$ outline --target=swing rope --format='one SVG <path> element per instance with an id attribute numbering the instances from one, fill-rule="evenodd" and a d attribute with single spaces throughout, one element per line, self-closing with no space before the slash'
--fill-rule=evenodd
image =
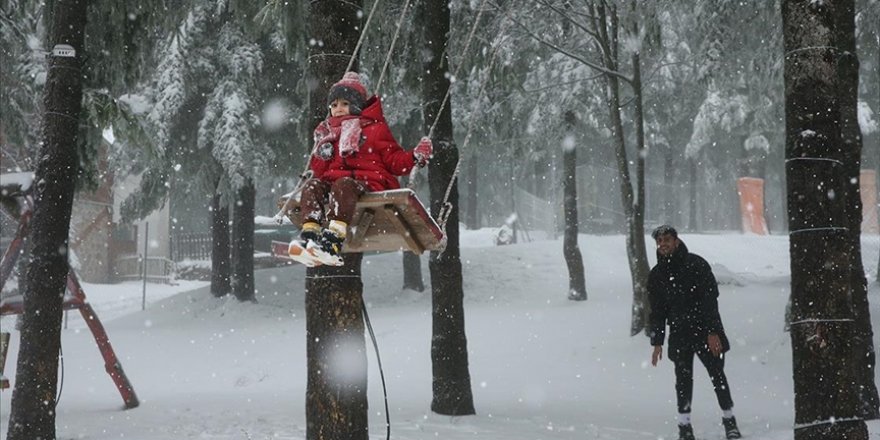
<path id="1" fill-rule="evenodd" d="M 459 156 L 454 170 L 451 176 L 448 184 L 437 215 L 437 220 L 442 232 L 443 236 L 446 237 L 446 228 L 448 220 L 453 210 L 453 206 L 449 199 L 457 178 L 460 173 L 461 163 L 461 157 Z M 482 0 L 478 12 L 468 36 L 465 46 L 461 53 L 467 53 L 480 20 L 483 12 L 486 0 Z M 428 137 L 432 138 L 440 117 L 451 94 L 452 88 L 452 84 L 450 84 L 442 101 L 441 105 L 429 130 Z M 474 122 L 474 118 L 471 118 L 468 129 L 462 148 L 463 150 L 469 142 Z M 409 177 L 409 188 L 413 189 L 416 175 L 420 168 L 415 166 Z M 491 71 L 493 64 L 498 52 L 497 45 L 494 50 L 489 69 Z M 455 68 L 452 78 L 457 78 L 463 62 Z M 479 97 L 485 88 L 485 82 L 478 93 Z"/>
<path id="2" fill-rule="evenodd" d="M 350 71 L 358 54 L 377 7 L 381 0 L 375 0 L 362 30 L 355 48 L 351 55 L 347 66 L 345 72 Z M 376 90 L 377 95 L 382 82 L 385 71 L 390 62 L 390 59 L 399 34 L 400 29 L 407 11 L 410 0 L 407 0 L 399 18 L 396 31 L 388 52 L 385 59 L 382 71 Z M 300 180 L 294 190 L 287 195 L 288 200 L 292 200 L 303 190 L 305 183 L 313 177 L 313 172 L 309 168 L 309 161 L 307 158 L 303 172 L 300 175 Z M 286 215 L 286 207 L 282 207 L 278 215 L 282 216 Z M 314 153 L 313 150 L 309 156 Z"/>
<path id="3" fill-rule="evenodd" d="M 402 11 L 391 43 L 387 55 L 386 53 L 385 61 L 375 88 L 375 94 L 380 97 L 380 89 L 387 69 L 390 63 L 390 60 L 400 32 L 405 15 L 406 15 L 410 0 L 406 0 Z"/>
<path id="4" fill-rule="evenodd" d="M 449 182 L 437 216 L 439 225 L 444 237 L 446 236 L 446 224 L 452 210 L 452 205 L 448 200 L 453 186 L 460 171 L 460 158 Z M 440 117 L 451 94 L 452 86 L 451 82 L 441 102 L 440 107 L 426 137 L 432 138 Z M 468 36 L 462 53 L 467 53 L 483 11 L 486 0 L 482 0 L 478 12 Z M 410 173 L 408 181 L 408 188 L 414 190 L 417 175 L 422 167 L 414 166 Z M 455 79 L 462 64 L 458 65 L 453 73 L 452 78 Z"/>
<path id="5" fill-rule="evenodd" d="M 354 50 L 351 55 L 347 66 L 345 72 L 351 71 L 353 65 L 366 34 L 366 32 L 370 24 L 373 17 L 375 11 L 377 7 L 381 0 L 375 0 L 369 14 L 366 22 L 357 42 Z"/>

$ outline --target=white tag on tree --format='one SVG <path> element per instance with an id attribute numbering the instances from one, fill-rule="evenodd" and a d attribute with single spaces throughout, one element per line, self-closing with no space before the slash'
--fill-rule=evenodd
<path id="1" fill-rule="evenodd" d="M 71 46 L 66 44 L 58 44 L 53 47 L 52 51 L 52 55 L 58 57 L 75 57 L 76 53 L 75 49 Z"/>

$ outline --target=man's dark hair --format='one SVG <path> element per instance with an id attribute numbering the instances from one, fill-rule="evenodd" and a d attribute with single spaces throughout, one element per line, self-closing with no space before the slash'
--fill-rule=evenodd
<path id="1" fill-rule="evenodd" d="M 654 240 L 656 240 L 660 237 L 664 235 L 672 235 L 675 239 L 678 236 L 677 231 L 674 227 L 670 225 L 664 224 L 654 229 L 651 235 Z"/>

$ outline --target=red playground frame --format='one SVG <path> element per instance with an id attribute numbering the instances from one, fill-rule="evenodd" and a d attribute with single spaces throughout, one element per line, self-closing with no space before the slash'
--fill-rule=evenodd
<path id="1" fill-rule="evenodd" d="M 79 310 L 92 333 L 105 363 L 105 369 L 112 379 L 122 398 L 126 409 L 136 408 L 140 403 L 133 388 L 123 370 L 122 366 L 113 350 L 106 332 L 96 313 L 86 299 L 85 293 L 73 269 L 69 270 L 66 283 L 67 289 L 63 301 L 63 310 Z M 0 186 L 0 199 L 9 214 L 18 221 L 18 228 L 15 237 L 6 250 L 0 262 L 0 292 L 6 283 L 19 256 L 22 243 L 28 232 L 30 220 L 33 214 L 34 201 L 29 191 L 29 184 L 17 184 Z M 24 309 L 23 297 L 20 295 L 0 300 L 0 315 L 9 315 L 22 314 Z M 12 212 L 11 205 L 16 206 L 18 212 Z M 8 381 L 4 386 L 0 385 L 0 389 L 8 387 Z M 1 372 L 4 365 L 0 365 Z"/>

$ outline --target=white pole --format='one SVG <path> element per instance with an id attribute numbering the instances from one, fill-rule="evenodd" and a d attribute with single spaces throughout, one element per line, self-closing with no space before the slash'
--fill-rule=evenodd
<path id="1" fill-rule="evenodd" d="M 149 222 L 145 222 L 145 237 L 143 259 L 143 278 L 142 301 L 142 310 L 145 310 L 146 296 L 147 272 L 148 251 L 149 237 Z"/>

